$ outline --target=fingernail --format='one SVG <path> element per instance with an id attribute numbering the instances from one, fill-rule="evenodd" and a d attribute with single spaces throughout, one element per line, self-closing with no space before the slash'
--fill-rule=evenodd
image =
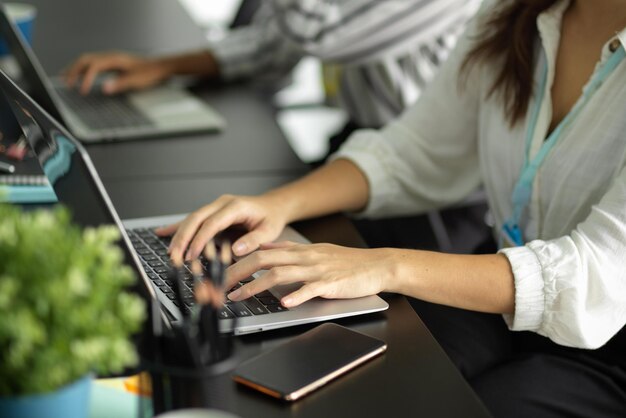
<path id="1" fill-rule="evenodd" d="M 233 246 L 233 252 L 237 255 L 243 255 L 247 248 L 246 244 L 244 243 L 238 243 Z"/>
<path id="2" fill-rule="evenodd" d="M 112 82 L 104 82 L 102 86 L 102 91 L 106 94 L 110 94 L 113 92 L 114 88 L 114 83 Z"/>
<path id="3" fill-rule="evenodd" d="M 237 289 L 227 295 L 230 300 L 236 301 L 239 297 L 241 293 L 241 290 L 239 289 Z"/>
<path id="4" fill-rule="evenodd" d="M 293 299 L 290 297 L 286 297 L 282 299 L 282 302 L 284 306 L 291 306 Z"/>

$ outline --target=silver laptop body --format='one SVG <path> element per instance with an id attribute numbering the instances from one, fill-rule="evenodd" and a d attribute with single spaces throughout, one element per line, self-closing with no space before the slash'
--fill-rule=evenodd
<path id="1" fill-rule="evenodd" d="M 41 164 L 60 202 L 69 208 L 76 223 L 85 227 L 106 224 L 115 224 L 120 230 L 122 237 L 120 245 L 128 265 L 136 271 L 149 296 L 158 299 L 164 311 L 168 313 L 171 323 L 181 319 L 181 313 L 171 300 L 150 280 L 150 268 L 144 268 L 127 232 L 139 228 L 150 228 L 169 224 L 181 219 L 184 215 L 157 217 L 120 221 L 116 212 L 88 155 L 80 143 L 8 78 L 4 73 L 0 72 L 0 87 L 24 133 Z M 244 334 L 380 311 L 387 309 L 389 305 L 376 295 L 362 298 L 336 300 L 314 299 L 287 311 L 237 317 L 235 334 Z M 291 228 L 286 228 L 278 240 L 290 240 L 305 243 L 306 239 Z M 290 285 L 271 289 L 270 294 L 279 299 L 299 286 Z M 224 319 L 219 322 L 221 331 L 232 330 L 232 320 Z"/>
<path id="2" fill-rule="evenodd" d="M 387 309 L 388 304 L 377 296 L 372 296 L 363 298 L 339 300 L 329 300 L 318 298 L 307 302 L 298 307 L 290 309 L 284 312 L 280 312 L 242 317 L 237 318 L 235 334 L 244 334 L 315 322 L 335 319 L 343 317 L 375 312 Z M 123 220 L 122 223 L 127 230 L 133 230 L 143 228 L 153 228 L 170 224 L 179 221 L 186 216 L 179 215 Z M 292 228 L 287 227 L 276 241 L 283 241 L 287 240 L 302 243 L 310 243 L 307 239 Z M 299 284 L 279 286 L 270 289 L 270 293 L 279 299 L 299 288 Z M 159 297 L 162 303 L 176 318 L 180 320 L 180 313 L 174 306 L 171 300 L 161 294 Z M 220 322 L 222 332 L 231 330 L 230 321 L 224 320 Z M 256 277 L 262 275 L 265 271 L 259 271 L 252 276 Z"/>
<path id="3" fill-rule="evenodd" d="M 36 56 L 17 28 L 9 19 L 4 5 L 0 9 L 0 32 L 17 62 L 21 75 L 20 83 L 39 104 L 55 117 L 63 121 L 74 135 L 85 142 L 112 140 L 124 140 L 145 137 L 187 133 L 202 131 L 222 130 L 225 126 L 225 120 L 206 103 L 186 90 L 183 86 L 170 83 L 144 91 L 107 97 L 97 92 L 84 97 L 75 90 L 67 88 L 59 78 L 49 78 L 41 66 Z"/>

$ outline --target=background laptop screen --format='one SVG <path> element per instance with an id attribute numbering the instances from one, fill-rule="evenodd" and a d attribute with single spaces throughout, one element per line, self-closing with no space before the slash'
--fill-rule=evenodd
<path id="1" fill-rule="evenodd" d="M 48 112 L 52 113 L 55 118 L 60 119 L 60 117 L 49 93 L 49 87 L 44 84 L 45 74 L 38 61 L 27 44 L 21 33 L 14 24 L 8 17 L 6 10 L 6 6 L 0 5 L 0 34 L 7 44 L 11 54 L 16 60 L 22 73 L 19 82 L 21 87 L 33 97 L 37 103 L 41 104 Z"/>

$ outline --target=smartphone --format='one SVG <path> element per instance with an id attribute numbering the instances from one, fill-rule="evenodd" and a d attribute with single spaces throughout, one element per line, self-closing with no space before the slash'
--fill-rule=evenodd
<path id="1" fill-rule="evenodd" d="M 385 342 L 333 323 L 325 323 L 271 350 L 241 364 L 236 368 L 233 378 L 237 383 L 250 387 L 273 397 L 289 401 L 294 401 L 315 390 L 348 371 L 383 353 L 387 347 Z"/>

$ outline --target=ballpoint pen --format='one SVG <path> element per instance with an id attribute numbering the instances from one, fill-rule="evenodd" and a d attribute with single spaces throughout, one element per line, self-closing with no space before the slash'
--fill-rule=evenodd
<path id="1" fill-rule="evenodd" d="M 215 244 L 212 240 L 205 246 L 204 253 L 209 272 L 209 279 L 216 294 L 216 298 L 221 302 L 223 298 L 226 268 L 231 262 L 232 257 L 230 249 L 230 243 L 225 239 L 221 244 L 218 251 Z M 209 313 L 205 308 L 205 320 L 209 320 L 213 324 L 210 329 L 205 330 L 209 336 L 219 344 L 220 338 L 218 322 L 219 309 L 224 309 L 221 304 L 214 309 Z M 224 353 L 221 346 L 216 346 L 218 350 L 215 354 L 218 358 L 222 358 Z"/>
<path id="2" fill-rule="evenodd" d="M 223 287 L 225 282 L 226 268 L 231 264 L 232 258 L 231 248 L 229 240 L 224 240 L 221 245 L 220 258 L 220 270 L 219 274 L 216 279 L 218 287 Z"/>
<path id="3" fill-rule="evenodd" d="M 217 259 L 217 253 L 215 244 L 213 240 L 210 240 L 205 247 L 204 254 L 205 258 L 210 267 L 209 272 L 209 276 L 214 283 L 218 283 L 216 281 L 220 274 L 220 267 L 216 261 Z"/>
<path id="4" fill-rule="evenodd" d="M 221 242 L 218 266 L 219 272 L 215 279 L 217 287 L 220 290 L 220 294 L 223 295 L 225 282 L 226 270 L 232 261 L 232 256 L 230 243 L 227 239 Z M 232 337 L 226 338 L 227 345 L 219 347 L 221 348 L 220 358 L 224 358 L 230 355 L 232 351 L 232 343 L 233 345 Z M 231 324 L 233 334 L 236 326 L 236 315 Z"/>
<path id="5" fill-rule="evenodd" d="M 195 303 L 191 312 L 191 322 L 193 333 L 195 338 L 199 338 L 200 326 L 199 327 L 200 319 L 200 314 L 202 307 L 203 303 L 202 298 L 202 294 L 201 289 L 204 281 L 202 267 L 198 260 L 193 260 L 190 265 L 190 269 L 192 274 L 194 286 L 193 287 Z"/>
<path id="6" fill-rule="evenodd" d="M 172 259 L 171 262 L 172 267 L 169 273 L 169 280 L 173 283 L 171 287 L 174 292 L 178 306 L 183 318 L 187 317 L 189 313 L 185 305 L 184 295 L 185 285 L 183 280 L 185 271 L 185 267 L 181 259 Z"/>
<path id="7" fill-rule="evenodd" d="M 202 352 L 208 356 L 206 363 L 212 363 L 218 361 L 220 357 L 219 340 L 219 329 L 217 311 L 212 302 L 201 305 L 200 316 L 200 321 L 201 327 L 200 327 L 202 338 Z M 213 286 L 210 281 L 206 286 Z"/>
<path id="8" fill-rule="evenodd" d="M 184 340 L 188 354 L 193 365 L 198 366 L 202 364 L 200 349 L 197 339 L 197 332 L 195 331 L 193 322 L 190 318 L 189 310 L 186 309 L 184 297 L 185 286 L 183 280 L 183 276 L 185 272 L 185 268 L 180 260 L 172 260 L 173 268 L 170 273 L 170 280 L 174 282 L 172 287 L 182 316 L 181 326 L 177 328 Z"/>
<path id="9" fill-rule="evenodd" d="M 193 260 L 190 267 L 194 280 L 194 285 L 196 286 L 200 284 L 204 281 L 203 276 L 203 271 L 202 266 L 199 260 Z"/>
<path id="10" fill-rule="evenodd" d="M 13 173 L 15 172 L 15 167 L 14 165 L 2 162 L 0 162 L 0 171 L 12 174 Z"/>

